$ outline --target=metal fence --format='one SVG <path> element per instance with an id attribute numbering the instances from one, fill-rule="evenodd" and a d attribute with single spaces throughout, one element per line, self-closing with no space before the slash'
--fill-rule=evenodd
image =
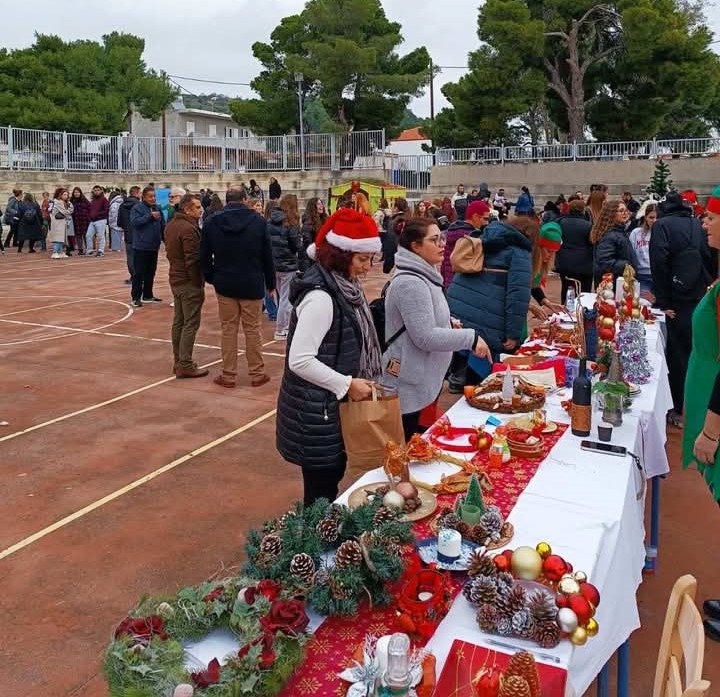
<path id="1" fill-rule="evenodd" d="M 580 160 L 617 161 L 636 159 L 665 159 L 693 157 L 709 157 L 720 156 L 720 138 L 698 138 L 694 139 L 657 139 L 638 141 L 598 142 L 507 146 L 453 149 L 438 149 L 436 156 L 436 164 L 442 166 L 458 164 L 502 164 L 515 162 L 574 161 Z"/>
<path id="2" fill-rule="evenodd" d="M 335 133 L 273 136 L 254 136 L 242 138 L 194 137 L 139 137 L 127 135 L 109 136 L 16 128 L 0 126 L 0 169 L 139 172 L 188 171 L 239 172 L 265 171 L 367 169 L 384 168 L 385 131 L 362 131 L 340 134 Z"/>

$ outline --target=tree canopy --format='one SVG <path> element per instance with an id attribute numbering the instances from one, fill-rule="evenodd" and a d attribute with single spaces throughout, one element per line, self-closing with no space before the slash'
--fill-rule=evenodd
<path id="1" fill-rule="evenodd" d="M 437 120 L 432 132 L 437 145 L 456 145 L 460 134 L 464 145 L 480 145 L 511 141 L 523 132 L 533 143 L 544 134 L 551 140 L 583 142 L 588 136 L 609 140 L 706 135 L 717 122 L 720 103 L 720 60 L 709 48 L 713 37 L 705 25 L 700 4 L 682 0 L 619 0 L 603 3 L 593 0 L 487 0 L 478 13 L 478 36 L 482 45 L 469 56 L 469 72 L 456 83 L 446 84 L 442 90 L 452 105 L 453 118 L 460 130 L 454 134 L 447 132 L 448 114 Z"/>
<path id="2" fill-rule="evenodd" d="M 175 94 L 163 74 L 148 69 L 142 59 L 145 44 L 143 39 L 129 34 L 114 32 L 102 37 L 102 43 L 84 40 L 67 42 L 56 36 L 36 34 L 35 43 L 29 48 L 14 50 L 0 49 L 0 123 L 21 127 L 102 134 L 112 134 L 124 129 L 124 118 L 131 103 L 147 118 L 157 118 L 171 102 Z"/>
<path id="3" fill-rule="evenodd" d="M 386 129 L 390 137 L 399 131 L 410 99 L 420 94 L 429 77 L 429 55 L 424 46 L 402 56 L 395 51 L 403 40 L 399 24 L 388 19 L 379 0 L 310 0 L 300 14 L 285 17 L 271 34 L 270 43 L 256 42 L 251 49 L 264 68 L 251 84 L 259 98 L 238 100 L 230 103 L 234 119 L 260 133 L 283 133 L 299 126 L 295 73 L 303 73 L 302 91 L 309 103 L 317 99 L 332 123 L 341 130 Z M 315 109 L 314 118 L 318 119 L 319 109 Z"/>

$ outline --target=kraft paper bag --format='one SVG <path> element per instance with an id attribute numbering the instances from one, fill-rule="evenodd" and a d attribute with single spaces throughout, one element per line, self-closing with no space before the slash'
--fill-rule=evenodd
<path id="1" fill-rule="evenodd" d="M 366 400 L 341 402 L 339 408 L 341 427 L 347 458 L 347 466 L 346 473 L 356 478 L 368 471 L 383 466 L 386 446 L 388 440 L 400 444 L 405 442 L 398 396 L 395 392 L 381 387 L 374 388 L 372 397 Z"/>

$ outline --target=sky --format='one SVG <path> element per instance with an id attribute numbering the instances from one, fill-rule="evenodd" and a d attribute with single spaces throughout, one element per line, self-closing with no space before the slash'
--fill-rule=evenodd
<path id="1" fill-rule="evenodd" d="M 72 0 L 65 6 L 68 11 L 57 12 L 57 0 L 27 0 L 3 8 L 3 25 L 13 30 L 3 32 L 0 45 L 10 49 L 32 45 L 34 32 L 56 34 L 65 40 L 78 39 L 100 39 L 103 34 L 116 30 L 132 33 L 145 38 L 146 46 L 144 57 L 148 66 L 175 75 L 220 81 L 249 83 L 260 71 L 260 65 L 253 57 L 251 47 L 255 41 L 268 41 L 271 32 L 284 16 L 301 12 L 306 0 L 114 0 L 110 3 L 99 3 L 95 0 Z M 386 15 L 401 24 L 405 42 L 398 48 L 401 54 L 424 44 L 437 66 L 465 66 L 469 52 L 477 48 L 479 43 L 476 32 L 478 0 L 382 0 Z M 179 84 L 195 94 L 215 92 L 244 97 L 253 96 L 250 87 L 217 85 L 177 79 Z M 448 105 L 439 89 L 444 82 L 458 80 L 463 70 L 444 69 L 435 80 L 435 112 Z M 706 0 L 705 5 L 709 26 L 720 40 L 720 0 Z M 410 107 L 418 116 L 427 117 L 431 111 L 428 93 L 412 101 Z M 720 43 L 713 47 L 720 52 Z"/>

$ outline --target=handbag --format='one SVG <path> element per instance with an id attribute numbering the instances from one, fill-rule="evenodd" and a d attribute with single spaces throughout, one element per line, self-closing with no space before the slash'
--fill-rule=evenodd
<path id="1" fill-rule="evenodd" d="M 65 215 L 64 215 L 59 211 L 54 214 L 54 218 L 57 220 L 61 220 L 65 218 Z"/>
<path id="2" fill-rule="evenodd" d="M 360 401 L 349 400 L 340 403 L 339 412 L 341 428 L 347 459 L 347 472 L 356 478 L 368 471 L 383 466 L 386 444 L 390 441 L 401 444 L 405 442 L 399 400 L 397 393 L 381 386 L 372 385 L 371 398 Z"/>
<path id="3" fill-rule="evenodd" d="M 464 236 L 457 241 L 450 257 L 451 268 L 454 273 L 468 273 L 473 274 L 482 272 L 484 264 L 484 253 L 482 239 L 469 236 Z"/>

